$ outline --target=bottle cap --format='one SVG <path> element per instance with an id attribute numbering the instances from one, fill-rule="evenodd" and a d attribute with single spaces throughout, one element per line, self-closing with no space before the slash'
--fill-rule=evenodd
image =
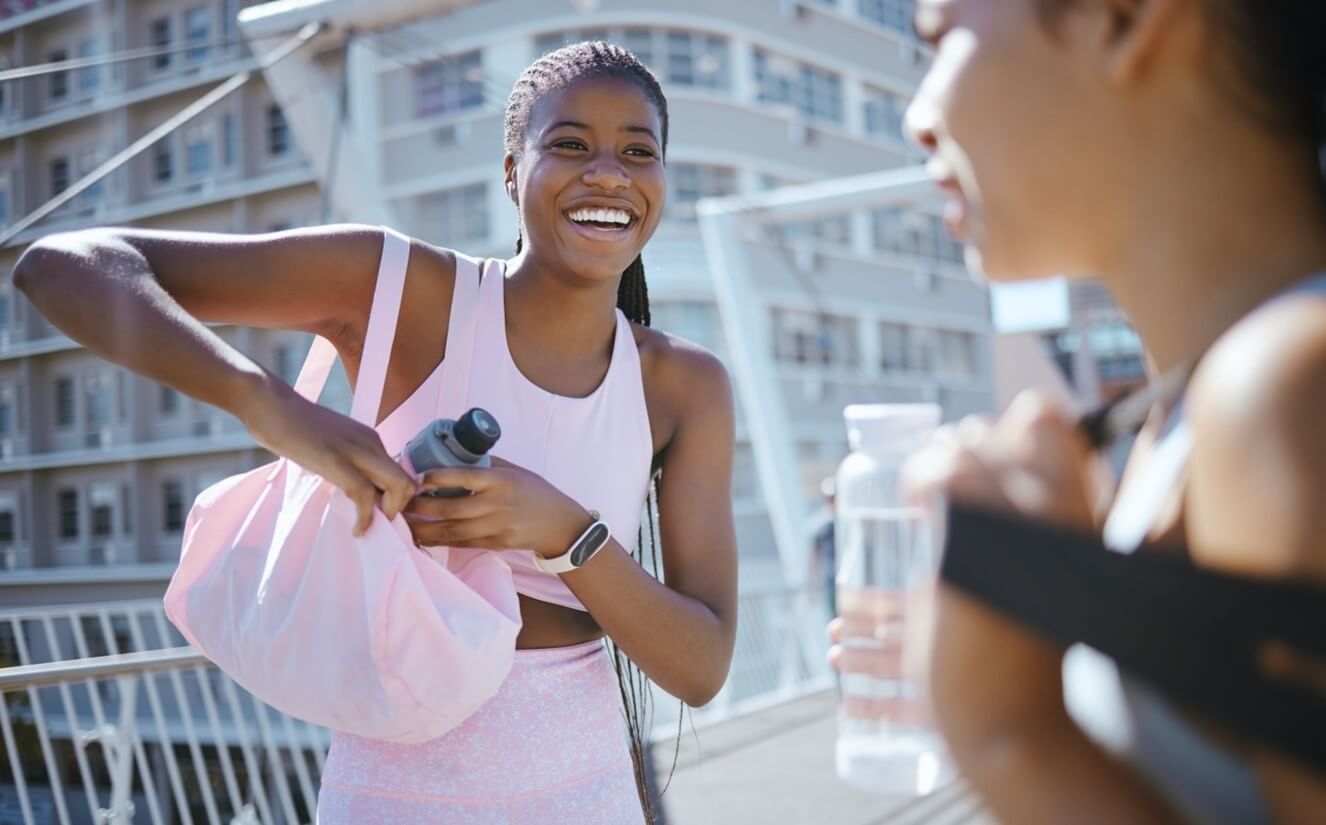
<path id="1" fill-rule="evenodd" d="M 488 412 L 480 408 L 472 408 L 457 420 L 451 433 L 462 448 L 477 456 L 485 455 L 501 437 L 501 430 L 495 418 Z"/>
<path id="2" fill-rule="evenodd" d="M 938 404 L 870 404 L 850 405 L 843 409 L 850 449 L 856 451 L 896 454 L 909 454 L 923 447 L 940 423 L 941 409 Z"/>

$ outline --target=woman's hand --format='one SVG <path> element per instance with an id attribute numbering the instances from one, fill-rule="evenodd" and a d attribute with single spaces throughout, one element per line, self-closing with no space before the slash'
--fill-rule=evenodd
<path id="1" fill-rule="evenodd" d="M 260 445 L 324 478 L 344 491 L 357 508 L 355 534 L 361 536 L 371 523 L 374 508 L 379 507 L 390 520 L 405 508 L 417 491 L 415 480 L 388 455 L 374 430 L 346 416 L 304 399 L 282 382 L 268 376 L 242 409 L 242 421 Z"/>
<path id="2" fill-rule="evenodd" d="M 1077 428 L 1076 418 L 1059 405 L 1031 391 L 1020 395 L 997 422 L 974 415 L 953 426 L 941 428 L 929 445 L 910 460 L 904 470 L 905 493 L 912 502 L 929 507 L 941 499 L 1011 513 L 1066 526 L 1092 530 L 1094 519 L 1093 458 L 1088 442 Z"/>
<path id="3" fill-rule="evenodd" d="M 448 546 L 498 550 L 527 549 L 547 558 L 562 555 L 592 522 L 589 512 L 539 475 L 494 457 L 492 468 L 446 468 L 427 472 L 421 480 L 421 488 L 463 488 L 471 491 L 470 495 L 454 498 L 439 498 L 423 495 L 416 495 L 404 510 L 417 544 L 423 546 Z"/>
<path id="4" fill-rule="evenodd" d="M 908 499 L 932 507 L 943 500 L 1016 514 L 1089 531 L 1094 525 L 1093 457 L 1085 437 L 1077 430 L 1075 417 L 1051 402 L 1031 393 L 1020 396 L 997 422 L 973 417 L 940 432 L 930 446 L 911 459 L 903 473 Z M 936 715 L 960 762 L 988 753 L 1023 731 L 1066 723 L 1060 674 L 1061 649 L 960 592 L 941 584 L 935 593 L 933 636 L 930 641 L 929 677 Z"/>

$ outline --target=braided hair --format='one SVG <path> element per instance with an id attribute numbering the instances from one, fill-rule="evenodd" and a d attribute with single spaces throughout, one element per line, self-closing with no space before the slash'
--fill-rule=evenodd
<path id="1" fill-rule="evenodd" d="M 517 157 L 523 148 L 534 104 L 544 96 L 586 78 L 614 78 L 634 83 L 656 109 L 660 121 L 662 150 L 665 156 L 668 137 L 668 111 L 666 99 L 657 78 L 628 50 L 607 42 L 589 41 L 570 45 L 544 55 L 527 68 L 516 82 L 506 104 L 504 127 L 505 149 Z M 647 678 L 613 642 L 611 648 L 631 741 L 631 753 L 637 787 L 646 821 L 652 825 L 657 819 L 650 789 L 645 750 L 645 728 L 650 716 L 650 686 Z M 642 257 L 638 255 L 622 274 L 616 304 L 629 321 L 649 327 L 652 319 Z M 659 472 L 652 473 L 646 505 L 647 519 L 642 522 L 633 556 L 645 567 L 644 549 L 647 542 L 650 553 L 650 568 L 656 579 L 660 577 L 656 529 Z M 518 255 L 524 245 L 518 233 L 515 248 Z"/>

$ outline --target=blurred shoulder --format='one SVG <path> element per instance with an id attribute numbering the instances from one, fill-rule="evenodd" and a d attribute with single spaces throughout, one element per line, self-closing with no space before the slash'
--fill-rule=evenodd
<path id="1" fill-rule="evenodd" d="M 1326 551 L 1317 538 L 1326 527 L 1326 509 L 1320 506 L 1326 479 L 1326 294 L 1304 294 L 1280 297 L 1238 323 L 1216 342 L 1193 376 L 1186 413 L 1194 434 L 1189 496 L 1194 557 L 1254 574 L 1279 575 L 1305 574 L 1326 576 Z"/>

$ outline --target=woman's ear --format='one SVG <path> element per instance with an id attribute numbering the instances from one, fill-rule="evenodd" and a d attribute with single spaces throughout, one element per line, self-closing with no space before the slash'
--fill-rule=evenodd
<path id="1" fill-rule="evenodd" d="M 1157 60 L 1174 33 L 1174 25 L 1181 16 L 1180 12 L 1193 12 L 1192 4 L 1187 0 L 1107 0 L 1102 4 L 1109 8 L 1110 23 L 1107 41 L 1103 45 L 1106 58 L 1107 75 L 1115 82 L 1126 83 L 1136 78 Z"/>
<path id="2" fill-rule="evenodd" d="M 513 153 L 508 152 L 504 158 L 504 183 L 505 189 L 512 203 L 518 206 L 518 193 L 516 177 L 516 159 Z"/>

